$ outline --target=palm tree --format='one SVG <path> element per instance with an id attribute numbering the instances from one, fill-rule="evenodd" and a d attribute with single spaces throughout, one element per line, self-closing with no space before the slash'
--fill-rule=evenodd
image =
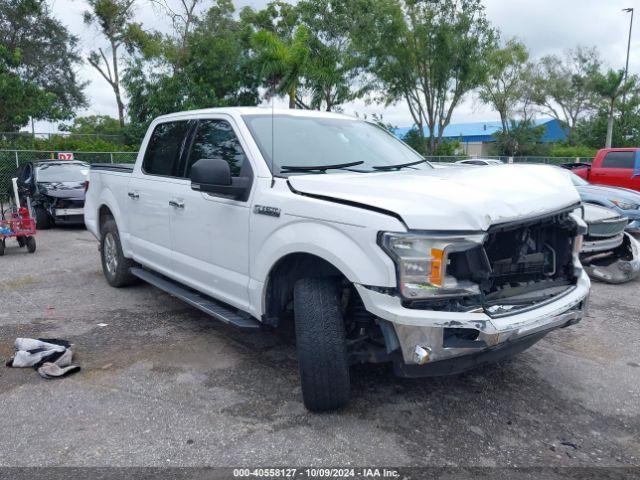
<path id="1" fill-rule="evenodd" d="M 254 48 L 257 54 L 262 76 L 270 84 L 274 85 L 275 93 L 289 96 L 289 108 L 295 108 L 298 104 L 297 98 L 299 85 L 309 59 L 309 33 L 306 27 L 299 25 L 291 38 L 282 38 L 270 31 L 262 30 L 255 33 L 253 37 Z"/>
<path id="2" fill-rule="evenodd" d="M 608 112 L 608 117 L 606 139 L 605 148 L 610 148 L 612 143 L 613 128 L 616 100 L 621 96 L 629 92 L 636 81 L 635 77 L 629 78 L 626 82 L 624 81 L 625 71 L 621 70 L 616 71 L 610 69 L 604 74 L 598 72 L 594 74 L 592 82 L 594 92 L 607 102 Z"/>

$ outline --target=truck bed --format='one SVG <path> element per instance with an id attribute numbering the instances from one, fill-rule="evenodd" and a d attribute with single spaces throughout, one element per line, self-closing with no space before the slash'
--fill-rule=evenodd
<path id="1" fill-rule="evenodd" d="M 123 164 L 101 163 L 94 163 L 89 166 L 93 170 L 101 170 L 114 171 L 126 173 L 132 173 L 135 164 Z"/>

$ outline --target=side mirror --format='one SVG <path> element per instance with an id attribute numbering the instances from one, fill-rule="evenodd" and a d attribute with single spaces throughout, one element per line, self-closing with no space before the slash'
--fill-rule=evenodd
<path id="1" fill-rule="evenodd" d="M 191 188 L 194 190 L 218 195 L 234 199 L 243 199 L 246 195 L 250 186 L 250 180 L 244 178 L 232 177 L 228 162 L 218 157 L 213 159 L 201 159 L 197 161 L 192 165 L 190 174 L 191 182 Z"/>

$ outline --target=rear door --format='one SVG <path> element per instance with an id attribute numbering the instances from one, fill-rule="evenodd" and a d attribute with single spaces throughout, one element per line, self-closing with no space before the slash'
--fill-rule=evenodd
<path id="1" fill-rule="evenodd" d="M 157 271 L 169 275 L 173 269 L 170 228 L 170 216 L 173 210 L 169 203 L 180 185 L 184 165 L 183 158 L 185 147 L 193 122 L 181 120 L 160 123 L 155 126 L 147 145 L 142 163 L 135 168 L 129 183 L 125 205 L 125 214 L 129 220 L 130 241 L 135 260 Z"/>
<path id="2" fill-rule="evenodd" d="M 249 308 L 248 284 L 249 280 L 249 219 L 250 215 L 249 200 L 236 200 L 192 190 L 189 178 L 191 166 L 200 159 L 222 158 L 229 163 L 232 176 L 253 178 L 253 172 L 239 137 L 234 129 L 232 119 L 221 115 L 199 120 L 192 137 L 184 173 L 184 178 L 172 193 L 171 238 L 175 261 L 175 271 L 180 281 L 198 290 L 245 310 Z"/>
<path id="3" fill-rule="evenodd" d="M 636 152 L 633 150 L 616 150 L 607 152 L 600 163 L 599 168 L 592 169 L 590 176 L 591 183 L 616 186 L 628 188 L 640 189 L 640 177 L 633 177 Z"/>

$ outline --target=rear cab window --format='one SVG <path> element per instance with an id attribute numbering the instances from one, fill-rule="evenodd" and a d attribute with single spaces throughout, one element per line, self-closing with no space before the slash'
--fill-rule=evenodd
<path id="1" fill-rule="evenodd" d="M 627 169 L 633 169 L 635 162 L 635 157 L 636 155 L 634 151 L 613 151 L 606 154 L 602 162 L 601 167 L 604 168 Z"/>

